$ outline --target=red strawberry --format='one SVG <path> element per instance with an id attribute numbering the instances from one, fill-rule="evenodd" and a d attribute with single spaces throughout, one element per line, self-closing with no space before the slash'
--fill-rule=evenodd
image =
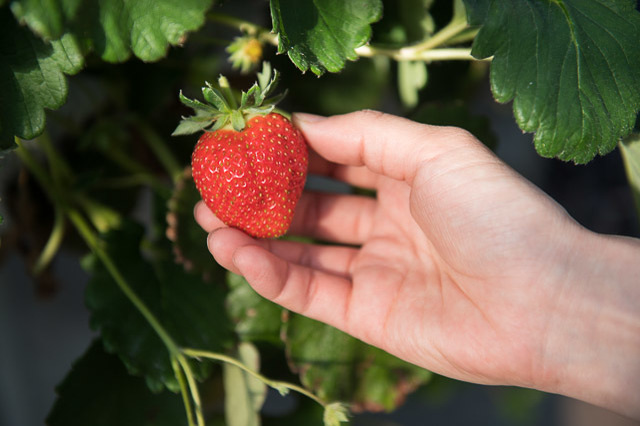
<path id="1" fill-rule="evenodd" d="M 304 187 L 308 160 L 306 143 L 300 132 L 292 126 L 291 122 L 280 114 L 272 113 L 265 116 L 257 116 L 249 120 L 244 130 L 237 132 L 232 129 L 207 132 L 200 137 L 192 155 L 192 171 L 195 183 L 204 201 L 220 220 L 229 226 L 241 229 L 255 237 L 276 237 L 284 234 L 291 223 L 294 209 Z"/>
<path id="2" fill-rule="evenodd" d="M 258 81 L 247 93 L 243 93 L 240 108 L 235 108 L 236 103 L 224 77 L 219 78 L 222 93 L 208 85 L 202 91 L 209 105 L 181 97 L 182 102 L 196 110 L 196 116 L 185 118 L 173 134 L 184 134 L 205 129 L 192 153 L 192 173 L 196 186 L 205 202 L 218 218 L 228 225 L 242 230 L 255 237 L 265 238 L 282 236 L 290 226 L 296 204 L 302 192 L 306 177 L 308 158 L 306 143 L 300 131 L 293 126 L 289 120 L 280 114 L 271 112 L 275 103 L 265 101 L 266 95 L 273 89 L 277 74 L 272 79 L 270 68 L 267 63 Z"/>

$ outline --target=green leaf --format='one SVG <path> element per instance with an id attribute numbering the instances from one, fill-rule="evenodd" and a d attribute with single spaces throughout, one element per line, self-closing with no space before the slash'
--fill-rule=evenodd
<path id="1" fill-rule="evenodd" d="M 345 401 L 356 410 L 391 411 L 401 404 L 408 393 L 420 385 L 426 383 L 431 376 L 430 372 L 407 363 L 329 326 L 299 315 L 292 314 L 286 326 L 285 343 L 290 365 L 300 374 L 301 383 L 326 401 Z"/>
<path id="2" fill-rule="evenodd" d="M 586 163 L 598 154 L 605 154 L 614 149 L 620 139 L 631 132 L 640 104 L 640 14 L 631 0 L 555 0 L 516 0 L 507 2 L 490 0 L 465 0 L 472 25 L 483 25 L 473 44 L 472 55 L 478 58 L 493 57 L 491 68 L 491 87 L 497 102 L 513 101 L 513 110 L 517 123 L 524 131 L 535 132 L 534 142 L 539 155 Z"/>
<path id="3" fill-rule="evenodd" d="M 224 295 L 220 285 L 205 283 L 196 275 L 186 273 L 181 266 L 165 259 L 148 259 L 139 251 L 144 229 L 133 222 L 126 222 L 121 229 L 112 231 L 103 236 L 104 244 L 107 252 L 129 285 L 155 316 L 177 345 L 218 352 L 224 350 L 231 338 L 230 327 L 223 305 Z M 144 376 L 149 387 L 156 392 L 165 387 L 177 392 L 178 387 L 166 347 L 146 320 L 119 288 L 102 264 L 92 255 L 85 263 L 92 275 L 86 290 L 86 303 L 91 312 L 90 324 L 93 329 L 100 330 L 106 348 L 109 352 L 118 354 L 132 374 Z M 210 368 L 209 363 L 193 363 L 194 374 L 199 379 L 207 378 Z"/>
<path id="4" fill-rule="evenodd" d="M 273 28 L 279 37 L 278 53 L 286 53 L 296 66 L 303 72 L 309 69 L 315 74 L 320 75 L 326 71 L 339 72 L 345 65 L 346 60 L 357 60 L 355 49 L 365 44 L 371 37 L 370 24 L 380 19 L 382 14 L 382 0 L 343 1 L 339 0 L 321 0 L 300 2 L 296 0 L 270 0 Z"/>
<path id="5" fill-rule="evenodd" d="M 238 367 L 231 364 L 225 363 L 223 366 L 223 373 L 225 393 L 225 415 L 228 426 L 258 426 L 262 423 L 259 412 L 266 398 L 267 388 L 266 384 Z M 237 353 L 237 358 L 243 364 L 252 370 L 258 372 L 260 368 L 260 356 L 258 351 L 253 344 L 244 342 L 239 345 Z"/>
<path id="6" fill-rule="evenodd" d="M 280 333 L 282 325 L 282 317 L 284 310 L 279 306 L 256 293 L 242 276 L 229 272 L 227 280 L 230 290 L 227 297 L 226 304 L 229 315 L 235 323 L 235 330 L 241 340 L 254 342 L 265 341 L 281 345 Z"/>
<path id="7" fill-rule="evenodd" d="M 74 35 L 82 45 L 94 50 L 103 60 L 111 62 L 121 62 L 128 59 L 132 53 L 143 61 L 155 61 L 165 56 L 169 46 L 181 43 L 185 33 L 199 28 L 204 22 L 204 14 L 211 5 L 213 0 L 155 0 L 151 5 L 147 2 L 132 0 L 50 0 L 45 2 L 38 0 L 14 0 L 11 5 L 11 9 L 18 20 L 23 21 L 37 34 L 46 39 L 56 39 L 68 32 Z"/>
<path id="8" fill-rule="evenodd" d="M 83 67 L 83 58 L 73 37 L 66 35 L 56 41 L 45 43 L 34 36 L 29 29 L 18 25 L 7 8 L 1 8 L 0 13 L 0 91 L 2 98 L 0 105 L 0 151 L 14 147 L 14 135 L 24 139 L 31 139 L 42 133 L 45 123 L 45 109 L 57 109 L 66 101 L 67 85 L 65 74 L 75 74 Z"/>
<path id="9" fill-rule="evenodd" d="M 76 74 L 84 65 L 84 55 L 93 49 L 104 61 L 117 62 L 126 61 L 132 53 L 144 61 L 153 61 L 164 57 L 169 46 L 180 44 L 187 32 L 199 28 L 204 22 L 204 15 L 213 0 L 156 0 L 150 8 L 148 2 L 129 0 L 47 0 L 13 0 L 9 7 L 0 9 L 0 91 L 3 95 L 0 111 L 0 151 L 14 147 L 13 136 L 31 140 L 43 132 L 45 123 L 44 109 L 57 109 L 66 101 L 67 85 L 64 74 Z M 44 43 L 37 35 L 50 42 Z M 18 21 L 28 26 L 19 25 Z"/>
<path id="10" fill-rule="evenodd" d="M 635 202 L 637 215 L 640 221 L 640 134 L 634 133 L 620 143 L 620 148 L 625 167 L 627 177 Z"/>
<path id="11" fill-rule="evenodd" d="M 157 394 L 151 393 L 142 379 L 129 375 L 121 361 L 115 356 L 106 353 L 100 341 L 95 340 L 85 354 L 75 362 L 71 370 L 56 390 L 57 398 L 46 420 L 48 426 L 114 426 L 172 426 L 185 424 L 185 411 L 180 397 L 165 391 Z"/>

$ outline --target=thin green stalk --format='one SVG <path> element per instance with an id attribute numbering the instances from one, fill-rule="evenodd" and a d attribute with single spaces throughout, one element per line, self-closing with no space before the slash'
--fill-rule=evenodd
<path id="1" fill-rule="evenodd" d="M 194 418 L 193 411 L 189 397 L 189 391 L 188 391 L 184 373 L 180 367 L 179 363 L 175 357 L 171 357 L 171 362 L 175 377 L 177 378 L 179 384 L 184 405 L 187 416 L 189 426 L 194 426 Z"/>
<path id="2" fill-rule="evenodd" d="M 278 46 L 278 35 L 273 33 L 269 29 L 248 21 L 235 17 L 227 15 L 215 13 L 211 13 L 207 15 L 207 19 L 212 22 L 218 23 L 245 33 L 251 36 L 258 37 L 260 41 L 276 46 Z"/>
<path id="3" fill-rule="evenodd" d="M 424 51 L 433 49 L 441 46 L 449 42 L 453 38 L 469 27 L 465 21 L 459 21 L 455 20 L 450 23 L 430 37 L 424 41 L 406 48 L 407 49 L 411 49 L 415 51 Z"/>
<path id="4" fill-rule="evenodd" d="M 196 381 L 195 381 L 193 373 L 187 359 L 181 354 L 178 354 L 176 357 L 177 361 L 185 372 L 187 381 L 195 407 L 196 418 L 198 426 L 205 426 L 204 418 L 203 413 L 201 401 Z"/>
<path id="5" fill-rule="evenodd" d="M 236 366 L 269 386 L 279 391 L 281 394 L 285 394 L 288 390 L 292 390 L 308 397 L 324 407 L 326 407 L 327 403 L 311 392 L 297 385 L 291 383 L 270 379 L 246 366 L 246 365 L 234 358 L 223 354 L 215 353 L 196 349 L 182 348 L 182 353 L 190 357 L 210 359 L 227 363 Z"/>
<path id="6" fill-rule="evenodd" d="M 63 240 L 65 228 L 64 214 L 63 209 L 59 206 L 55 206 L 54 215 L 54 222 L 50 236 L 37 261 L 32 272 L 36 275 L 40 274 L 51 262 L 55 255 L 58 251 Z"/>
<path id="7" fill-rule="evenodd" d="M 138 162 L 118 150 L 114 150 L 102 149 L 101 151 L 105 156 L 128 172 L 145 176 L 145 179 L 149 185 L 157 192 L 161 194 L 166 194 L 168 190 L 167 185 L 160 180 Z"/>
<path id="8" fill-rule="evenodd" d="M 163 342 L 172 356 L 176 356 L 180 353 L 178 347 L 168 333 L 149 309 L 130 286 L 122 275 L 113 261 L 106 251 L 101 246 L 98 238 L 83 217 L 74 209 L 68 209 L 67 215 L 87 244 L 98 257 L 121 290 L 140 312 Z"/>
<path id="9" fill-rule="evenodd" d="M 448 42 L 449 45 L 458 45 L 463 43 L 467 43 L 473 41 L 477 35 L 480 29 L 476 28 L 469 27 L 458 34 L 451 38 Z"/>
<path id="10" fill-rule="evenodd" d="M 439 60 L 439 61 L 454 60 L 463 60 L 476 61 L 477 59 L 472 56 L 470 48 L 451 48 L 433 49 L 425 51 L 419 51 L 400 49 L 391 49 L 366 45 L 356 49 L 356 53 L 362 57 L 386 56 L 398 61 L 422 61 L 429 62 Z"/>
<path id="11" fill-rule="evenodd" d="M 174 341 L 155 316 L 135 292 L 124 278 L 108 253 L 104 250 L 98 237 L 89 224 L 77 209 L 64 203 L 66 199 L 60 195 L 64 192 L 59 190 L 54 180 L 50 178 L 47 172 L 33 157 L 17 137 L 15 141 L 18 147 L 15 151 L 25 165 L 36 178 L 43 189 L 52 202 L 57 203 L 61 210 L 69 219 L 91 250 L 100 260 L 120 289 L 143 316 L 164 344 L 168 351 L 172 360 L 176 360 L 182 369 L 193 398 L 196 409 L 197 426 L 204 426 L 204 418 L 202 414 L 201 403 L 196 383 L 190 366 Z M 182 373 L 177 374 L 175 364 L 172 364 L 183 393 L 183 400 L 188 402 L 189 398 Z M 193 422 L 193 414 L 188 407 L 187 412 L 191 426 Z"/>
<path id="12" fill-rule="evenodd" d="M 98 231 L 103 233 L 120 226 L 122 219 L 120 213 L 108 206 L 88 197 L 82 193 L 73 194 L 74 205 L 80 206 L 85 214 L 89 219 L 92 224 Z"/>
<path id="13" fill-rule="evenodd" d="M 178 162 L 175 157 L 161 136 L 150 126 L 145 122 L 137 117 L 133 117 L 133 121 L 139 131 L 141 132 L 145 142 L 154 153 L 171 178 L 174 184 L 180 180 L 184 169 Z"/>
<path id="14" fill-rule="evenodd" d="M 58 184 L 64 180 L 68 181 L 73 180 L 73 174 L 70 167 L 68 165 L 60 155 L 53 145 L 49 136 L 46 132 L 37 139 L 44 151 L 51 169 L 51 174 Z"/>
<path id="15" fill-rule="evenodd" d="M 15 142 L 18 148 L 14 151 L 29 170 L 35 177 L 53 202 L 57 200 L 60 202 L 62 201 L 58 192 L 45 169 L 37 162 L 28 149 L 24 146 L 19 138 L 15 138 Z"/>
<path id="16" fill-rule="evenodd" d="M 76 210 L 69 210 L 67 213 L 70 219 L 87 244 L 98 257 L 121 290 L 134 305 L 147 321 L 162 341 L 169 352 L 171 359 L 176 360 L 182 368 L 196 408 L 196 417 L 198 426 L 205 426 L 199 394 L 192 371 L 176 344 L 168 333 L 149 309 L 129 285 L 119 271 L 109 255 L 102 248 L 99 241 L 82 216 Z M 189 407 L 187 389 L 184 385 L 184 379 L 181 374 L 176 373 L 176 366 L 172 364 L 181 388 L 182 395 L 186 405 Z M 187 408 L 187 415 L 189 422 L 189 426 L 193 425 L 193 414 L 190 408 Z"/>

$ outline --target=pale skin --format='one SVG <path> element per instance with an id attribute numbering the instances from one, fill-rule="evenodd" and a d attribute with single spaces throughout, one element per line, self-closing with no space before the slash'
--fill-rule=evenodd
<path id="1" fill-rule="evenodd" d="M 318 245 L 279 240 L 257 240 L 236 229 L 225 227 L 202 202 L 195 207 L 196 220 L 209 233 L 208 248 L 220 265 L 244 276 L 258 293 L 288 309 L 329 324 L 409 362 L 453 378 L 477 383 L 528 387 L 573 397 L 640 420 L 640 243 L 638 239 L 600 235 L 581 227 L 553 200 L 505 164 L 472 135 L 458 128 L 430 126 L 370 110 L 326 118 L 297 113 L 293 120 L 305 136 L 311 149 L 310 173 L 325 175 L 357 186 L 376 190 L 376 198 L 356 195 L 305 193 L 299 202 L 289 234 L 311 236 L 332 244 Z"/>

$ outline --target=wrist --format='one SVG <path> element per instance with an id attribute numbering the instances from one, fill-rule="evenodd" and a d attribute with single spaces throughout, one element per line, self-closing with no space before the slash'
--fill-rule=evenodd
<path id="1" fill-rule="evenodd" d="M 634 239 L 600 235 L 580 229 L 559 269 L 565 272 L 559 274 L 552 303 L 554 307 L 549 318 L 542 357 L 538 388 L 547 391 L 575 398 L 640 419 L 640 241 Z"/>

